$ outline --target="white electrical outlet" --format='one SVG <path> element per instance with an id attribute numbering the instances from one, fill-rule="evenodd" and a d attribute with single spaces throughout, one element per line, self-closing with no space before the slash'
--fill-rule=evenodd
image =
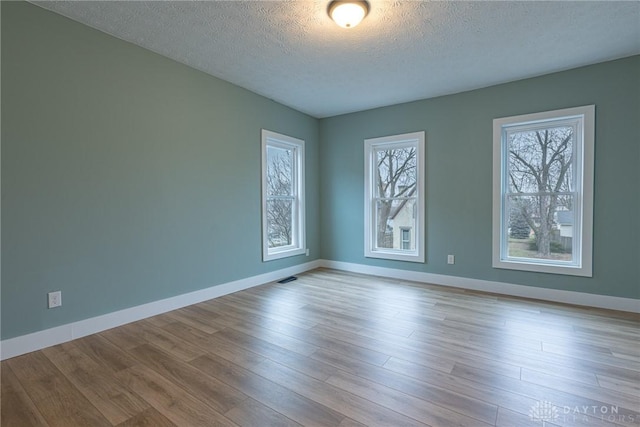
<path id="1" fill-rule="evenodd" d="M 48 293 L 48 308 L 53 308 L 60 307 L 62 304 L 61 291 L 56 291 Z"/>
<path id="2" fill-rule="evenodd" d="M 309 256 L 309 249 L 306 249 L 306 256 Z"/>
<path id="3" fill-rule="evenodd" d="M 447 258 L 447 263 L 450 264 L 455 264 L 455 256 L 453 255 L 448 255 Z"/>

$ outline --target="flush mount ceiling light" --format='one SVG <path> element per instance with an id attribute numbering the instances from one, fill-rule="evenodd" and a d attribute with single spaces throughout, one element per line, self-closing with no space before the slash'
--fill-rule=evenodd
<path id="1" fill-rule="evenodd" d="M 367 1 L 343 1 L 335 0 L 329 3 L 328 12 L 329 16 L 341 27 L 346 28 L 352 28 L 358 25 L 367 14 L 369 11 L 369 5 Z"/>

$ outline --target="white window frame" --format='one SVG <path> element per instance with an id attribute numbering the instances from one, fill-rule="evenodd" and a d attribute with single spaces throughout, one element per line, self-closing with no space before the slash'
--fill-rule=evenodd
<path id="1" fill-rule="evenodd" d="M 262 161 L 262 250 L 263 262 L 298 255 L 306 254 L 305 209 L 305 181 L 304 162 L 305 156 L 304 151 L 305 141 L 292 137 L 263 129 L 261 130 Z M 268 248 L 267 201 L 269 197 L 267 193 L 267 147 L 273 147 L 289 149 L 293 151 L 294 164 L 293 169 L 293 193 L 294 213 L 292 217 L 292 244 L 275 248 Z"/>
<path id="2" fill-rule="evenodd" d="M 365 257 L 425 263 L 425 236 L 426 232 L 425 211 L 425 131 L 416 132 L 369 139 L 364 140 L 365 166 L 364 164 L 365 176 L 364 184 L 365 196 L 364 228 L 365 236 Z M 416 194 L 415 249 L 411 251 L 376 247 L 376 222 L 375 218 L 376 210 L 375 178 L 374 173 L 377 168 L 375 154 L 376 150 L 390 148 L 403 148 L 406 147 L 416 147 L 417 180 Z"/>
<path id="3" fill-rule="evenodd" d="M 595 105 L 586 106 L 494 119 L 493 124 L 493 234 L 492 266 L 496 268 L 579 276 L 592 277 L 593 211 L 593 198 Z M 507 169 L 508 156 L 506 135 L 509 128 L 534 129 L 555 122 L 575 121 L 577 132 L 573 153 L 575 157 L 575 185 L 573 237 L 578 239 L 574 246 L 573 261 L 541 260 L 530 258 L 509 257 L 507 251 L 508 239 L 506 213 Z"/>

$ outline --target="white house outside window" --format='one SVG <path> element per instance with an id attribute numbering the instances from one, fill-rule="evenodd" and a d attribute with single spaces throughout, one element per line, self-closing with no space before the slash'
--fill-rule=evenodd
<path id="1" fill-rule="evenodd" d="M 593 153 L 594 149 L 594 105 L 498 119 L 494 120 L 494 170 L 493 267 L 585 276 L 592 276 Z"/>
<path id="2" fill-rule="evenodd" d="M 263 260 L 266 261 L 305 253 L 306 249 L 305 244 L 304 166 L 304 141 L 266 130 L 262 130 L 262 196 Z"/>
<path id="3" fill-rule="evenodd" d="M 405 134 L 365 140 L 365 256 L 369 257 L 418 262 L 425 262 L 424 236 L 424 214 L 425 210 L 424 189 L 424 149 L 425 139 L 424 132 Z"/>

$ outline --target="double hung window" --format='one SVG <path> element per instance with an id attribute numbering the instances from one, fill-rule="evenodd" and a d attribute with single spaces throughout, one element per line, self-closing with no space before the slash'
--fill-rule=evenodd
<path id="1" fill-rule="evenodd" d="M 424 132 L 405 134 L 365 140 L 365 256 L 369 257 L 418 262 L 425 262 L 424 236 L 424 214 L 425 210 L 424 191 Z"/>
<path id="2" fill-rule="evenodd" d="M 494 120 L 494 172 L 493 267 L 585 276 L 591 276 L 593 190 L 594 106 L 588 106 L 498 119 Z"/>
<path id="3" fill-rule="evenodd" d="M 306 253 L 305 242 L 304 169 L 304 141 L 266 130 L 262 130 L 262 200 L 263 260 L 266 261 Z"/>

